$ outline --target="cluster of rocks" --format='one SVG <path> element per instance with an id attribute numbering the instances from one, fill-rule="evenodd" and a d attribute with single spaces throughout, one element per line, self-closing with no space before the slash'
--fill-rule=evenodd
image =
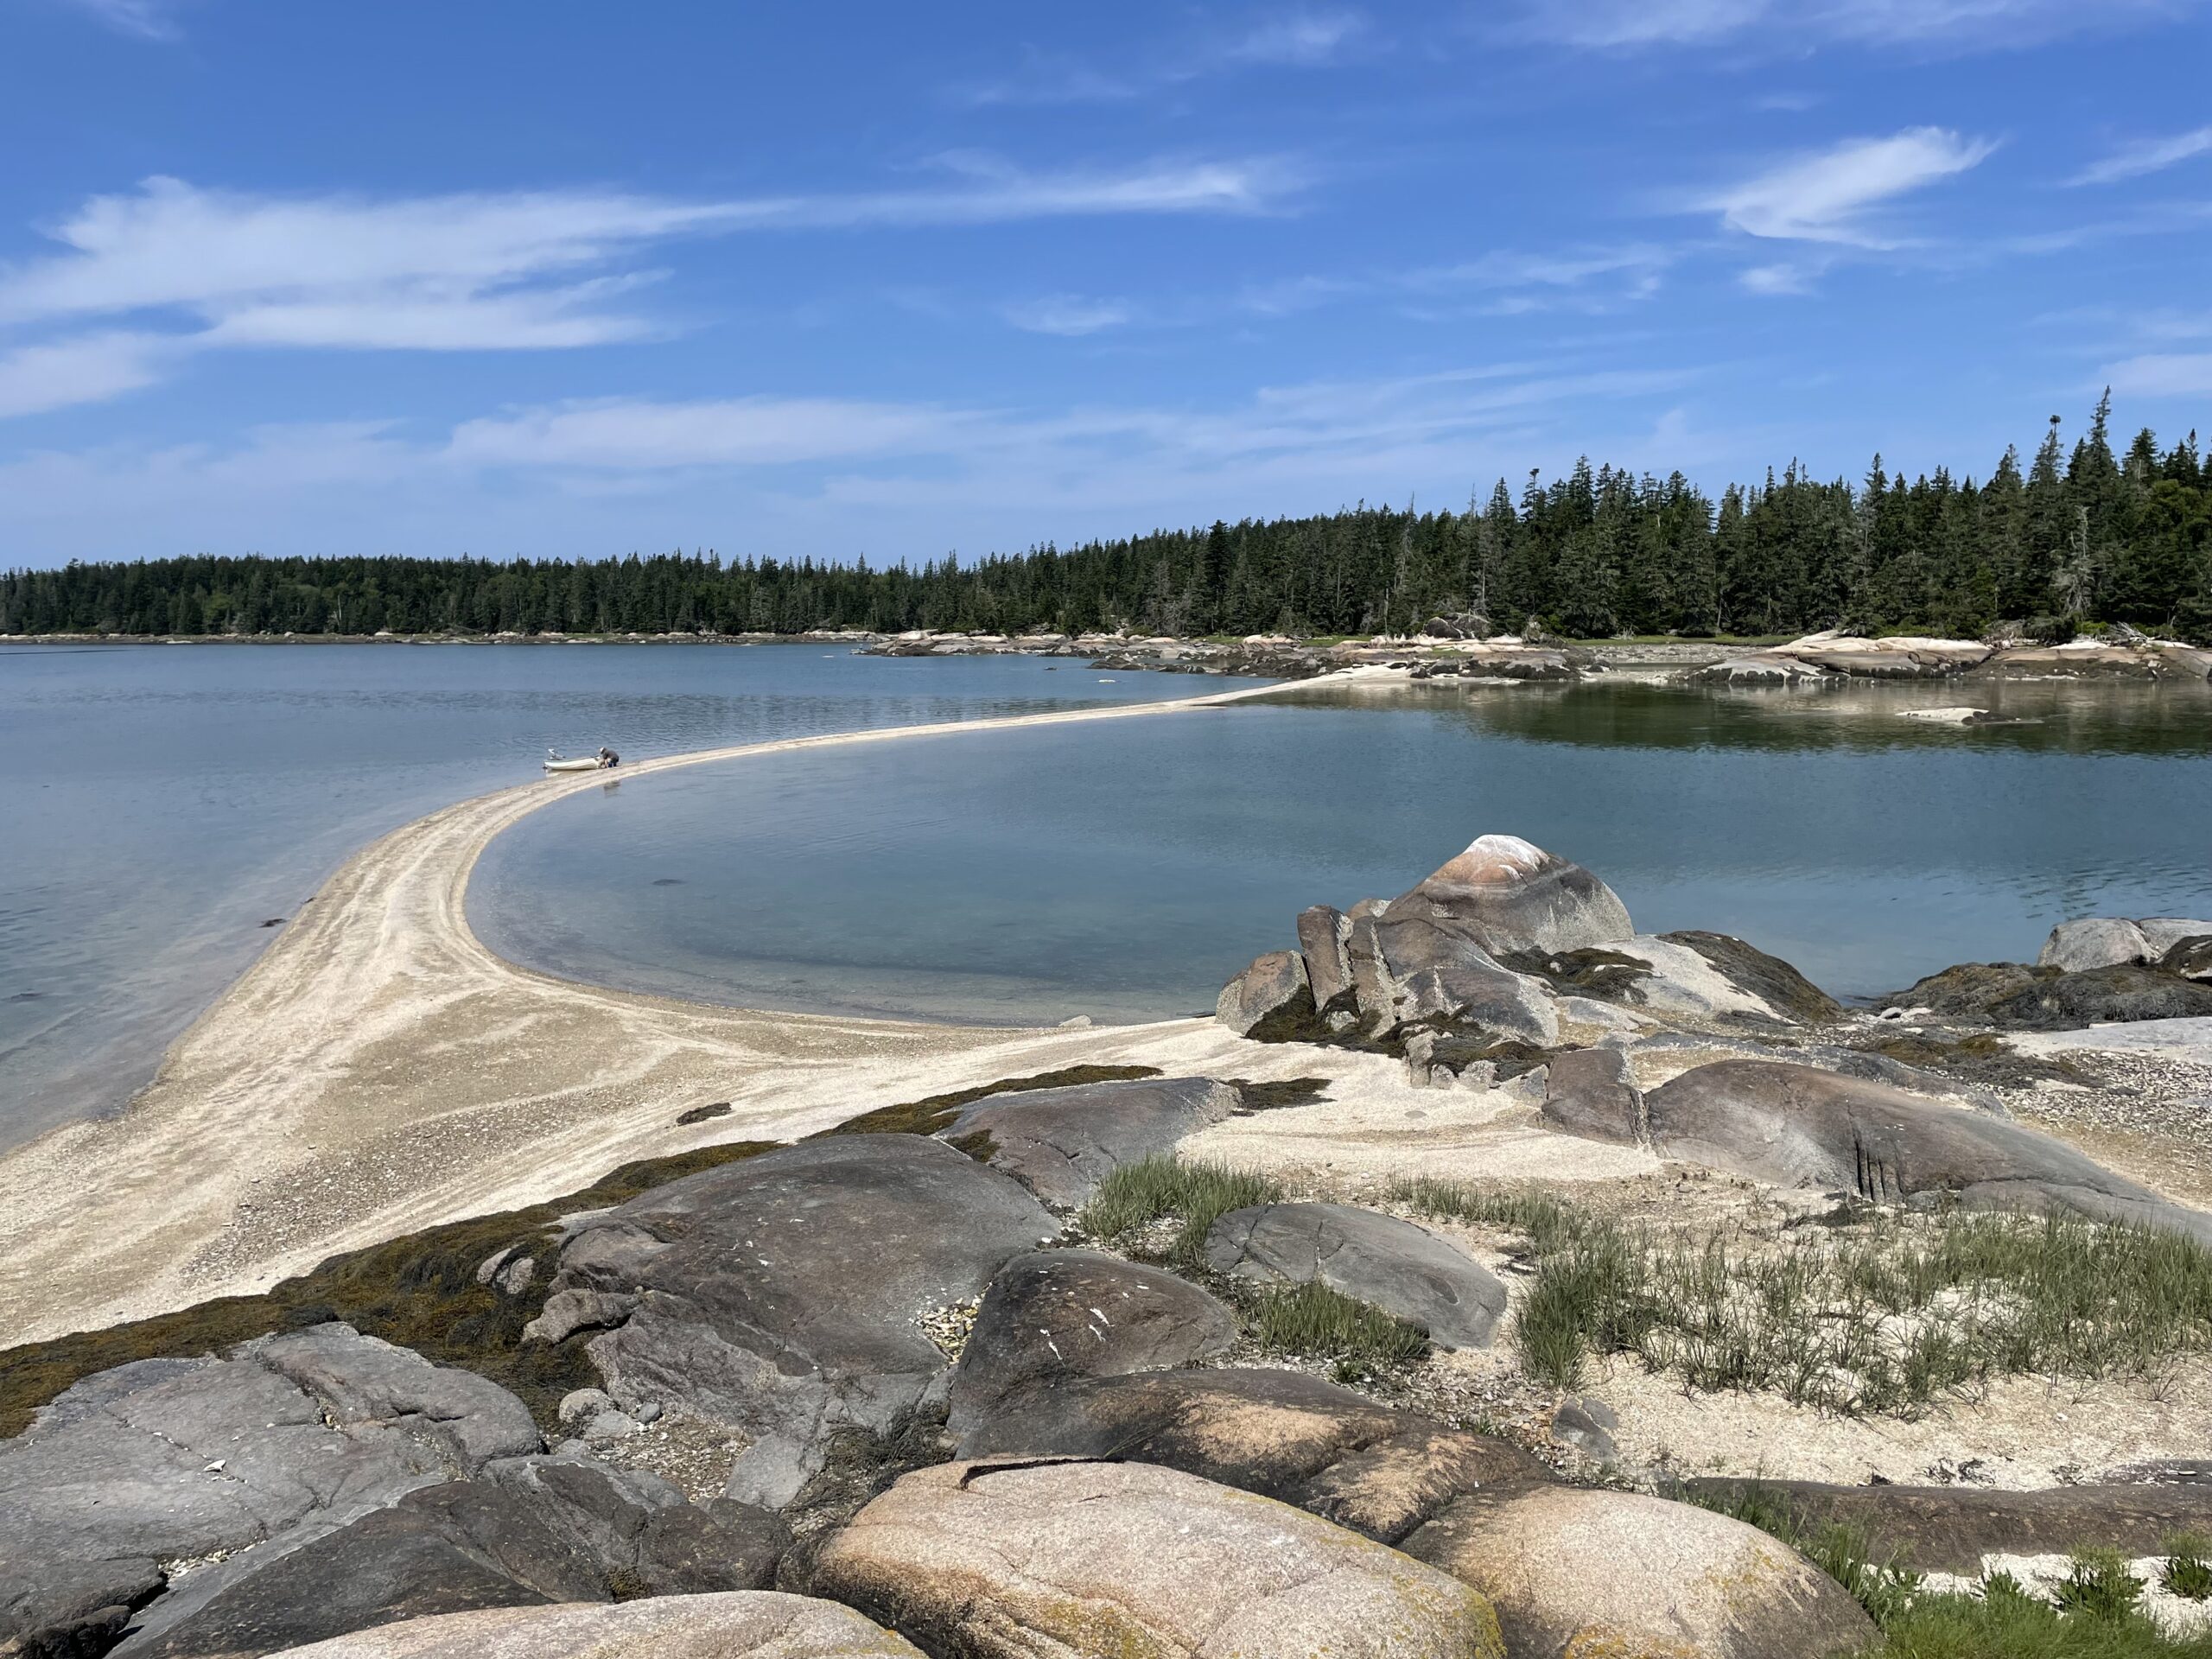
<path id="1" fill-rule="evenodd" d="M 2212 1217 L 2164 1199 L 2050 1137 L 2013 1122 L 1996 1098 L 1872 1050 L 1837 1041 L 1846 1011 L 1788 964 L 1735 938 L 1709 933 L 1637 934 L 1620 899 L 1593 874 L 1514 836 L 1488 835 L 1397 899 L 1306 910 L 1296 920 L 1297 950 L 1263 954 L 1223 989 L 1216 1017 L 1235 1032 L 1260 1040 L 1351 1043 L 1402 1054 L 1415 1084 L 1489 1090 L 1510 1083 L 1554 1129 L 1785 1186 L 1854 1194 L 1870 1202 L 2054 1211 L 2157 1224 L 2212 1241 Z M 2212 921 L 2069 923 L 2054 933 L 2041 965 L 1965 964 L 1887 1000 L 1886 1010 L 1907 1024 L 1943 1017 L 1965 1027 L 2055 1027 L 2100 1020 L 2212 1014 L 2212 986 L 2197 978 L 2212 948 Z M 1719 1043 L 1733 1056 L 1681 1069 L 1676 1055 Z M 1665 1080 L 1646 1092 L 1639 1069 Z"/>
<path id="2" fill-rule="evenodd" d="M 2033 964 L 2004 963 L 1958 964 L 1879 1001 L 1885 1017 L 1901 1021 L 2016 1030 L 2065 1030 L 2094 1023 L 2212 1016 L 2212 919 L 2088 918 L 2063 923 L 2051 932 Z"/>
<path id="3" fill-rule="evenodd" d="M 1029 654 L 1082 658 L 1098 669 L 1240 675 L 1297 680 L 1357 668 L 1392 668 L 1420 679 L 1446 677 L 1500 681 L 1563 682 L 1605 673 L 1618 666 L 1673 669 L 1693 678 L 1747 685 L 1951 677 L 2212 679 L 2212 650 L 2132 633 L 2051 646 L 1913 637 L 1867 638 L 1829 631 L 1760 649 L 1695 642 L 1656 646 L 1586 646 L 1492 632 L 1479 617 L 1437 618 L 1411 636 L 1380 636 L 1325 644 L 1269 634 L 1229 641 L 1109 633 L 1017 635 L 916 631 L 875 641 L 864 654 L 914 657 L 992 654 Z"/>
<path id="4" fill-rule="evenodd" d="M 1174 672 L 1301 680 L 1352 668 L 1395 667 L 1422 678 L 1447 675 L 1510 680 L 1571 681 L 1585 672 L 1603 672 L 1603 665 L 1592 652 L 1504 638 L 1487 639 L 1376 639 L 1320 645 L 1276 635 L 1254 635 L 1236 642 L 1117 634 L 1067 635 L 1050 632 L 1020 635 L 941 633 L 918 631 L 880 641 L 862 654 L 904 657 L 1024 654 L 1078 658 L 1102 671 Z"/>
<path id="5" fill-rule="evenodd" d="M 1966 676 L 2001 678 L 2171 678 L 2202 682 L 2212 677 L 2212 650 L 2134 635 L 2100 639 L 2085 639 L 2055 646 L 1909 637 L 1864 638 L 1829 631 L 1809 635 L 1787 644 L 1726 658 L 1698 671 L 1700 678 L 1732 683 L 1800 683 L 1840 678 L 1923 679 Z"/>
<path id="6" fill-rule="evenodd" d="M 549 1448 L 524 1404 L 496 1384 L 334 1325 L 268 1336 L 213 1356 L 141 1361 L 82 1379 L 0 1446 L 0 1651 L 29 1659 L 251 1655 L 304 1646 L 327 1656 L 617 1653 L 693 1647 L 735 1655 L 1251 1653 L 1448 1656 L 1668 1650 L 1782 1657 L 1847 1652 L 1872 1634 L 1855 1600 L 1807 1560 L 1751 1527 L 1678 1502 L 1565 1484 L 1522 1450 L 1294 1371 L 1227 1364 L 1238 1327 L 1232 1309 L 1197 1282 L 1065 1241 L 1065 1217 L 1113 1171 L 1248 1108 L 1235 1084 L 1171 1077 L 988 1096 L 931 1135 L 836 1135 L 697 1173 L 568 1222 L 533 1344 L 581 1344 L 602 1384 L 562 1403 L 567 1438 Z M 1411 1223 L 1340 1205 L 1279 1203 L 1230 1213 L 1208 1235 L 1215 1271 L 1262 1287 L 1321 1282 L 1420 1322 L 1440 1345 L 1488 1345 L 1507 1300 L 1499 1281 L 1454 1245 Z M 660 1410 L 715 1425 L 742 1446 L 719 1493 L 700 1498 L 606 1457 L 610 1416 L 632 1426 Z M 974 1308 L 956 1358 L 931 1334 L 947 1306 Z"/>
<path id="7" fill-rule="evenodd" d="M 543 1424 L 499 1384 L 331 1322 L 83 1376 L 0 1447 L 0 1655 L 14 1659 L 207 1659 L 302 1649 L 331 1659 L 463 1659 L 699 1651 L 735 1656 L 1423 1655 L 1542 1659 L 1611 1652 L 1804 1659 L 1859 1649 L 1875 1631 L 1845 1587 L 1767 1533 L 1673 1497 L 1570 1484 L 1517 1445 L 1244 1357 L 1240 1301 L 1319 1285 L 1406 1321 L 1439 1349 L 1491 1348 L 1510 1308 L 1506 1283 L 1452 1238 L 1401 1217 L 1340 1202 L 1262 1201 L 1212 1220 L 1189 1277 L 1083 1244 L 1070 1222 L 1113 1174 L 1268 1103 L 1238 1084 L 1188 1076 L 997 1092 L 938 1116 L 927 1134 L 837 1133 L 707 1169 L 563 1221 L 550 1243 L 485 1257 L 479 1284 L 543 1300 L 517 1351 L 594 1372 Z M 1299 916 L 1294 949 L 1262 957 L 1224 990 L 1219 1017 L 1245 1037 L 1387 1051 L 1424 1087 L 1514 1090 L 1548 1128 L 1788 1188 L 2146 1222 L 2212 1240 L 2212 1223 L 2012 1120 L 1993 1097 L 1842 1039 L 1893 1023 L 1847 1014 L 1783 961 L 1717 933 L 1642 934 L 1602 880 L 1522 840 L 1489 836 L 1399 898 Z M 2062 1001 L 2136 995 L 2111 975 L 2151 975 L 2197 996 L 2212 924 L 2162 919 L 2069 924 L 2023 973 Z M 1869 1515 L 1852 1489 L 1799 1486 L 1784 1494 L 1803 1513 L 2031 1553 L 2059 1524 L 2048 1506 L 1968 1491 L 1910 1492 Z M 677 1484 L 632 1455 L 668 1424 L 692 1426 L 719 1451 Z M 2108 1507 L 2133 1529 L 2199 1523 L 2190 1491 L 2116 1489 Z M 1602 1405 L 1564 1403 L 1554 1434 L 1602 1454 L 1610 1425 Z M 2015 1014 L 2003 998 L 1955 1018 L 1999 1026 Z"/>

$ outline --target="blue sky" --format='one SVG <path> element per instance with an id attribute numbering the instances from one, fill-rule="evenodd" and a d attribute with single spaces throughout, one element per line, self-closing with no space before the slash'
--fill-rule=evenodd
<path id="1" fill-rule="evenodd" d="M 2059 412 L 2075 430 L 2107 383 L 2121 423 L 2177 436 L 2212 410 L 2212 0 L 1508 0 L 1463 6 L 779 6 L 237 0 L 0 0 L 0 564 L 194 552 L 596 555 L 672 548 L 894 561 L 1381 499 L 1442 506 L 1583 454 L 1719 484 L 1801 456 L 1821 474 L 1947 465 L 1979 474 Z"/>

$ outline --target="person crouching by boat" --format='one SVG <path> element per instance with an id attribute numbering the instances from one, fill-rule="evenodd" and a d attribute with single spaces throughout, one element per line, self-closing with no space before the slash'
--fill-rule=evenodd
<path id="1" fill-rule="evenodd" d="M 620 756 L 610 747 L 603 746 L 598 750 L 598 758 L 602 769 L 611 769 L 620 765 Z"/>

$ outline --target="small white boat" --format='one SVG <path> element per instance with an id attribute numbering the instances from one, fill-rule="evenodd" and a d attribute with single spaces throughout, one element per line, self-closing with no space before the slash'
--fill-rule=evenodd
<path id="1" fill-rule="evenodd" d="M 588 772 L 610 768 L 617 763 L 611 752 L 603 750 L 599 755 L 580 758 L 565 758 L 556 751 L 549 749 L 546 760 L 543 764 L 544 771 L 550 773 Z"/>

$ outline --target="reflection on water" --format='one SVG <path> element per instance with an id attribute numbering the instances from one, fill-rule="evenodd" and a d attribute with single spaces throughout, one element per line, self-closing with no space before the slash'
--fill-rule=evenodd
<path id="1" fill-rule="evenodd" d="M 841 647 L 307 645 L 0 648 L 0 728 L 8 734 L 9 787 L 0 792 L 0 1146 L 70 1117 L 118 1105 L 149 1076 L 162 1048 L 276 932 L 260 924 L 290 916 L 330 869 L 372 836 L 457 799 L 536 777 L 546 747 L 584 753 L 609 742 L 628 758 L 801 734 L 1185 696 L 1203 687 L 1179 676 L 1125 675 L 1105 685 L 1079 665 L 1013 658 L 912 661 L 855 658 Z"/>
<path id="2" fill-rule="evenodd" d="M 1983 749 L 2173 755 L 2212 753 L 2212 688 L 2174 683 L 2153 687 L 2138 682 L 1979 681 L 1859 683 L 1804 688 L 1701 687 L 1657 683 L 1625 677 L 1581 685 L 1464 686 L 1438 680 L 1397 685 L 1309 686 L 1284 693 L 1283 701 L 1392 715 L 1415 709 L 1463 721 L 1478 734 L 1599 747 L 1797 750 L 1955 747 L 1964 740 Z M 1966 727 L 1905 717 L 1906 709 L 1980 708 L 1999 722 Z"/>
<path id="3" fill-rule="evenodd" d="M 2212 818 L 2212 690 L 2184 686 L 1917 683 L 1804 693 L 1684 689 L 1617 681 L 1580 686 L 1302 690 L 1280 701 L 1106 727 L 986 735 L 860 753 L 791 755 L 645 781 L 618 799 L 564 802 L 501 838 L 478 871 L 470 913 L 493 948 L 528 964 L 606 982 L 751 1005 L 889 1011 L 967 1020 L 1138 1019 L 1207 1008 L 1222 981 L 1258 950 L 1286 945 L 1299 907 L 1400 892 L 1481 831 L 1518 833 L 1598 869 L 1649 931 L 1703 926 L 1745 935 L 1844 995 L 1889 989 L 1955 960 L 2031 956 L 2050 925 L 2069 914 L 2212 912 L 2205 824 Z M 2037 724 L 1954 728 L 1903 718 L 1904 709 L 1974 702 Z"/>

